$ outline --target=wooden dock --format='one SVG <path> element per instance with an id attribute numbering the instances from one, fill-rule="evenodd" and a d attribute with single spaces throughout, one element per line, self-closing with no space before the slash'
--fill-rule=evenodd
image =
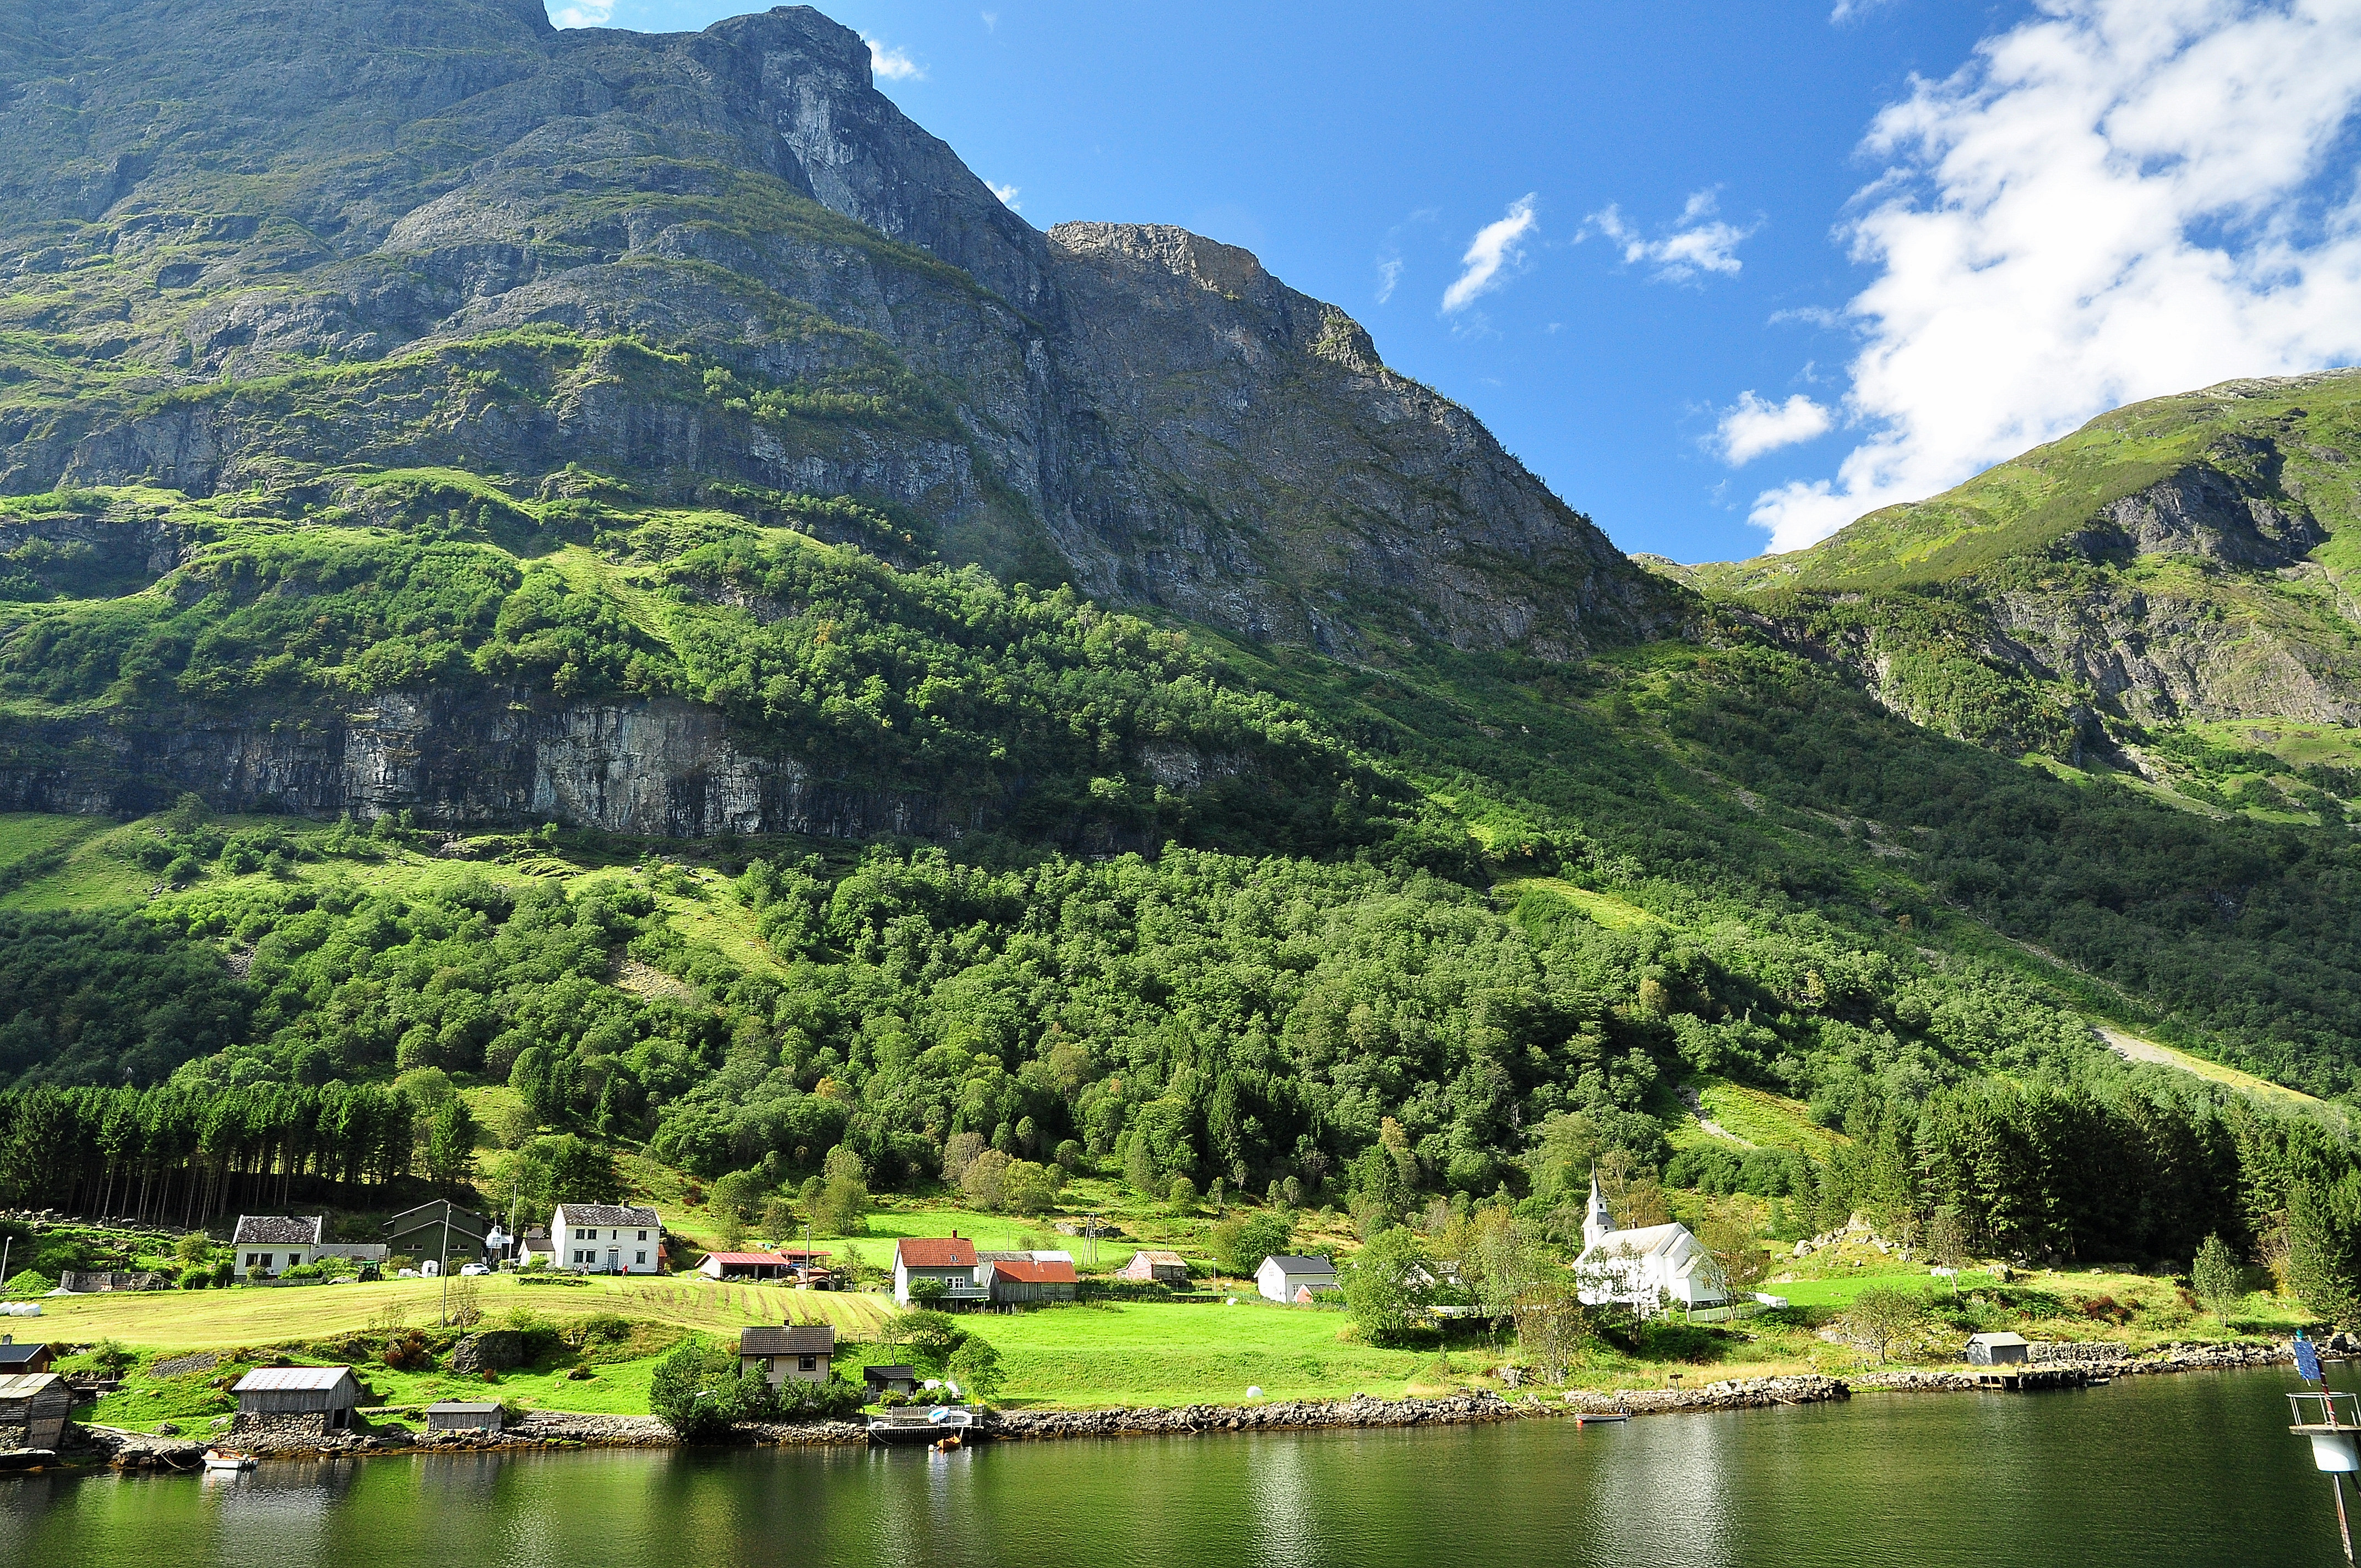
<path id="1" fill-rule="evenodd" d="M 2013 1391 L 2029 1391 L 2037 1389 L 2083 1387 L 2090 1381 L 2091 1372 L 2080 1365 L 2062 1365 L 2039 1366 L 2019 1365 L 1976 1369 L 1971 1373 L 1978 1387 Z"/>

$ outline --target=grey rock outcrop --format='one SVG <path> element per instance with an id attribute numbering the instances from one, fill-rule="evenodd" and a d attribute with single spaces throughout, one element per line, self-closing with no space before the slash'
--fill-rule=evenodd
<path id="1" fill-rule="evenodd" d="M 672 698 L 563 702 L 522 689 L 477 693 L 432 689 L 387 693 L 365 707 L 262 713 L 177 707 L 137 718 L 95 720 L 79 716 L 17 722 L 0 740 L 0 809 L 127 816 L 154 811 L 191 790 L 226 809 L 273 811 L 318 817 L 350 813 L 364 820 L 407 810 L 426 826 L 563 824 L 636 836 L 689 839 L 785 832 L 855 840 L 885 834 L 951 839 L 989 824 L 1013 803 L 1014 794 L 979 796 L 819 776 L 765 736 L 743 734 L 712 708 Z M 1190 790 L 1237 770 L 1236 761 L 1167 744 L 1141 760 L 1144 773 Z M 1137 847 L 1105 837 L 1077 847 L 1096 850 Z"/>

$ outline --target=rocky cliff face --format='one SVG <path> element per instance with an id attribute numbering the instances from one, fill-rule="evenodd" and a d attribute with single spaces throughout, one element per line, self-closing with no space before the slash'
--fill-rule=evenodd
<path id="1" fill-rule="evenodd" d="M 760 738 L 734 735 L 712 709 L 671 699 L 552 703 L 522 689 L 472 698 L 427 690 L 390 693 L 349 712 L 229 714 L 186 708 L 139 721 L 97 724 L 73 718 L 14 725 L 0 747 L 0 809 L 132 816 L 159 809 L 187 791 L 229 807 L 320 817 L 351 813 L 364 820 L 407 810 L 423 826 L 566 824 L 638 837 L 686 838 L 787 833 L 857 840 L 887 834 L 954 839 L 1005 816 L 1011 800 L 869 786 L 761 748 Z M 1191 790 L 1204 783 L 1209 764 L 1185 747 L 1142 759 L 1143 769 Z"/>
<path id="2" fill-rule="evenodd" d="M 891 503 L 924 517 L 949 554 L 1264 637 L 1360 651 L 1420 635 L 1565 657 L 1670 625 L 1678 603 L 1504 453 L 1466 411 L 1385 370 L 1366 333 L 1338 311 L 1287 290 L 1243 252 L 1155 226 L 1071 225 L 1043 236 L 873 88 L 859 36 L 805 7 L 739 17 L 686 36 L 550 30 L 534 0 L 335 0 L 292 5 L 0 3 L 26 48 L 0 68 L 0 139 L 21 152 L 0 175 L 0 269 L 31 280 L 48 354 L 0 406 L 0 490 L 152 481 L 197 494 L 288 486 L 346 467 L 462 466 L 525 485 L 572 462 L 616 474 L 663 498 L 698 499 L 715 481 Z M 71 370 L 100 346 L 117 373 L 101 389 Z"/>
<path id="3" fill-rule="evenodd" d="M 2361 451 L 2361 371 L 2234 383 L 2125 410 L 1923 504 L 1867 518 L 1810 552 L 1729 566 L 1660 569 L 1708 591 L 1739 590 L 1741 604 L 1774 636 L 1846 666 L 1889 708 L 1914 720 L 2008 750 L 2075 748 L 2118 718 L 2141 726 L 2263 718 L 2331 726 L 2361 722 L 2361 619 L 2339 533 L 2361 520 L 2354 453 Z"/>

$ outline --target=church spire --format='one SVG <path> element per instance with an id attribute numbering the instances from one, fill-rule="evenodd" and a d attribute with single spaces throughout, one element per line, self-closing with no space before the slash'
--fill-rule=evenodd
<path id="1" fill-rule="evenodd" d="M 1616 1228 L 1600 1189 L 1595 1166 L 1591 1177 L 1590 1190 L 1584 1220 L 1584 1234 L 1586 1249 Z"/>

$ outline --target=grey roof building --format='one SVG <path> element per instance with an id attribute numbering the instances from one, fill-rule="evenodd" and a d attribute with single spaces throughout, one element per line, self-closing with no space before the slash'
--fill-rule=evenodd
<path id="1" fill-rule="evenodd" d="M 789 1324 L 782 1326 L 755 1326 L 741 1330 L 740 1350 L 741 1371 L 763 1371 L 774 1387 L 788 1382 L 824 1383 L 829 1379 L 836 1330 L 829 1324 Z"/>
<path id="2" fill-rule="evenodd" d="M 232 1240 L 232 1245 L 286 1246 L 317 1247 L 323 1237 L 324 1216 L 240 1215 Z"/>

